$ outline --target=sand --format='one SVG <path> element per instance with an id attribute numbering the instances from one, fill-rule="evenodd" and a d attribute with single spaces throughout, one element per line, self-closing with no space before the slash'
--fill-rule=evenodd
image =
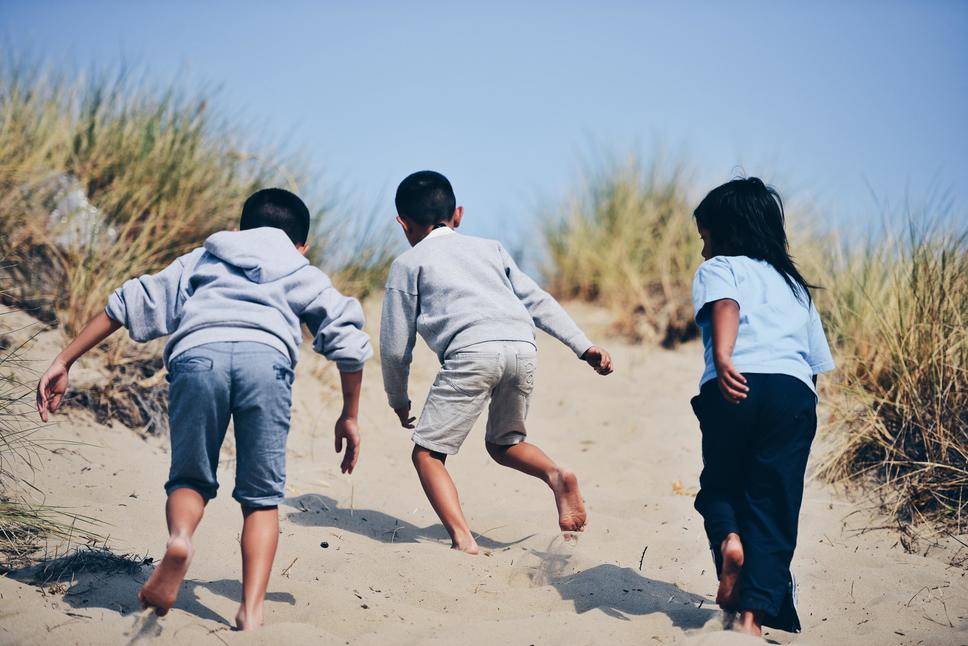
<path id="1" fill-rule="evenodd" d="M 220 474 L 223 489 L 209 507 L 196 538 L 196 555 L 174 610 L 162 619 L 140 612 L 135 594 L 150 572 L 148 565 L 131 574 L 86 573 L 73 581 L 38 587 L 22 573 L 0 578 L 0 643 L 128 643 L 144 640 L 185 643 L 506 644 L 739 644 L 764 642 L 722 631 L 722 616 L 713 603 L 716 582 L 700 519 L 692 507 L 701 463 L 698 428 L 688 404 L 702 360 L 695 343 L 671 352 L 608 340 L 618 368 L 612 377 L 599 377 L 562 346 L 542 334 L 536 395 L 529 420 L 529 438 L 578 474 L 589 512 L 589 526 L 577 542 L 564 542 L 558 532 L 552 494 L 542 483 L 494 464 L 484 450 L 481 424 L 449 464 L 459 487 L 467 517 L 485 553 L 477 558 L 453 552 L 412 471 L 409 434 L 399 427 L 385 402 L 376 361 L 368 366 L 360 421 L 364 436 L 361 462 L 352 477 L 341 476 L 332 446 L 332 425 L 340 408 L 334 368 L 311 358 L 298 366 L 289 449 L 289 497 L 281 509 L 281 541 L 266 604 L 266 628 L 246 635 L 230 629 L 240 596 L 238 540 L 242 517 L 230 495 L 234 465 L 231 442 L 225 446 Z M 968 644 L 968 580 L 956 540 L 907 554 L 893 530 L 862 531 L 883 523 L 862 500 L 853 502 L 813 480 L 807 488 L 794 567 L 800 582 L 801 635 L 766 631 L 772 643 L 823 644 Z M 163 488 L 168 463 L 167 442 L 117 425 L 99 426 L 88 413 L 75 410 L 44 429 L 42 436 L 72 443 L 43 456 L 32 481 L 52 503 L 101 519 L 112 551 L 160 558 L 164 545 Z M 421 345 L 413 374 L 413 399 L 420 400 L 435 372 L 434 356 Z M 28 354 L 43 369 L 63 339 L 58 331 L 39 334 Z M 603 338 L 608 319 L 595 309 L 570 307 L 596 338 Z M 80 382 L 100 379 L 97 364 L 85 362 L 77 372 Z M 19 314 L 0 318 L 7 331 L 30 321 Z"/>

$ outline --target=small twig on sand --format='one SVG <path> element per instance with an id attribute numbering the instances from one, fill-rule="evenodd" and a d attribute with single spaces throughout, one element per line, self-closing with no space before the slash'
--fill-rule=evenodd
<path id="1" fill-rule="evenodd" d="M 289 572 L 298 559 L 298 557 L 297 557 L 293 559 L 293 560 L 283 571 L 281 574 L 283 576 L 289 578 Z"/>
<path id="2" fill-rule="evenodd" d="M 642 570 L 644 559 L 645 554 L 648 548 L 647 544 L 643 550 L 641 554 L 638 569 L 640 571 Z"/>

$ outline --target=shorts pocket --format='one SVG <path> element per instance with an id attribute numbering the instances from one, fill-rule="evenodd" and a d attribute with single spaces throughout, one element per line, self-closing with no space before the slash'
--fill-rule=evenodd
<path id="1" fill-rule="evenodd" d="M 518 355 L 516 358 L 516 384 L 518 389 L 525 395 L 529 395 L 533 392 L 536 374 L 537 364 L 537 355 Z"/>
<path id="2" fill-rule="evenodd" d="M 276 378 L 276 379 L 285 382 L 288 386 L 292 386 L 294 379 L 294 372 L 291 366 L 279 364 L 273 366 Z"/>
<path id="3" fill-rule="evenodd" d="M 177 359 L 169 364 L 169 375 L 173 378 L 184 373 L 191 373 L 210 372 L 213 368 L 213 362 L 211 358 L 199 355 L 175 358 Z"/>
<path id="4" fill-rule="evenodd" d="M 484 394 L 489 393 L 499 375 L 499 364 L 500 356 L 483 353 L 458 353 L 445 361 L 438 375 L 436 385 L 446 384 L 455 392 L 468 398 L 477 398 Z"/>

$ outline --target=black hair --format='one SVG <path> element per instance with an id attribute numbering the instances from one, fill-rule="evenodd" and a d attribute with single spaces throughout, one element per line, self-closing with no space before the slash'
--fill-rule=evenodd
<path id="1" fill-rule="evenodd" d="M 271 227 L 283 230 L 295 245 L 304 245 L 308 238 L 310 226 L 310 213 L 304 202 L 296 195 L 286 190 L 278 188 L 266 188 L 258 191 L 249 196 L 243 205 L 239 229 L 246 230 L 261 227 Z"/>
<path id="2" fill-rule="evenodd" d="M 713 252 L 719 255 L 743 255 L 767 262 L 777 270 L 797 297 L 810 300 L 810 289 L 817 287 L 808 283 L 800 273 L 790 255 L 784 227 L 784 207 L 779 193 L 756 177 L 734 179 L 710 191 L 695 209 L 694 214 L 698 224 L 710 232 Z"/>
<path id="3" fill-rule="evenodd" d="M 449 180 L 443 175 L 435 171 L 426 170 L 412 173 L 400 183 L 395 196 L 395 203 L 398 215 L 419 225 L 432 226 L 447 221 L 454 215 L 456 208 L 456 198 Z"/>

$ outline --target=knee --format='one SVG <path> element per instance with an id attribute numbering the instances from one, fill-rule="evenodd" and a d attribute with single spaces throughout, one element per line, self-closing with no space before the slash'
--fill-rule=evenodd
<path id="1" fill-rule="evenodd" d="M 485 446 L 488 453 L 496 462 L 503 463 L 508 446 L 496 444 L 489 442 L 485 442 Z"/>

